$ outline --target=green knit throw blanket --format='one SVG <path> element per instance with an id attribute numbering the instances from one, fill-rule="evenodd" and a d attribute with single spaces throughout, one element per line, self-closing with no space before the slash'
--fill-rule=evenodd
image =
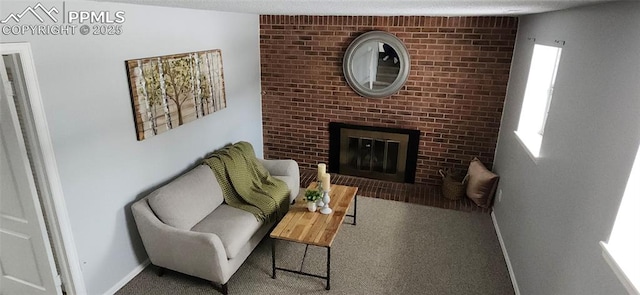
<path id="1" fill-rule="evenodd" d="M 246 142 L 239 142 L 216 151 L 203 160 L 213 171 L 222 189 L 225 201 L 230 206 L 250 212 L 260 221 L 274 221 L 282 218 L 289 208 L 289 189 L 285 182 L 273 177 L 257 159 L 250 143 Z"/>

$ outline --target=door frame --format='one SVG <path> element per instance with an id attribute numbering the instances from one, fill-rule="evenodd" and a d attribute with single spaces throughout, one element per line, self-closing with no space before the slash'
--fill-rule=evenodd
<path id="1" fill-rule="evenodd" d="M 52 246 L 55 250 L 57 263 L 66 294 L 87 294 L 82 273 L 80 261 L 77 252 L 72 232 L 71 225 L 61 183 L 43 103 L 30 44 L 26 42 L 18 43 L 0 43 L 0 54 L 19 54 L 30 106 L 23 106 L 27 114 L 32 120 L 35 131 L 31 128 L 22 128 L 28 137 L 34 139 L 31 151 L 34 155 L 33 164 L 36 168 L 34 172 L 45 180 L 39 183 L 42 187 L 41 200 L 52 242 Z"/>

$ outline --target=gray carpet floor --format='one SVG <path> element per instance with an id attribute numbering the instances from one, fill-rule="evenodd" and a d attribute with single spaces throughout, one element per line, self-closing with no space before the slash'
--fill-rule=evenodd
<path id="1" fill-rule="evenodd" d="M 515 294 L 489 213 L 462 212 L 393 201 L 358 196 L 358 219 L 356 227 L 347 223 L 342 225 L 331 250 L 331 291 L 325 291 L 325 280 L 279 271 L 276 279 L 271 279 L 271 244 L 268 238 L 263 240 L 228 283 L 229 294 L 468 294 Z M 115 294 L 218 294 L 207 281 L 170 271 L 159 277 L 154 266 L 149 266 Z M 325 276 L 326 266 L 326 249 L 310 246 L 304 260 L 305 245 L 278 241 L 276 260 L 279 267 L 297 269 Z M 346 222 L 350 222 L 352 218 L 347 217 Z"/>

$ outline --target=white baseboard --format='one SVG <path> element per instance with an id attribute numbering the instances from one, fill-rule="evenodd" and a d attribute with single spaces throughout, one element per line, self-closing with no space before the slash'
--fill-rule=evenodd
<path id="1" fill-rule="evenodd" d="M 150 264 L 150 261 L 151 260 L 147 259 L 140 264 L 140 265 L 135 268 L 127 275 L 107 291 L 103 294 L 106 295 L 110 295 L 114 294 L 120 289 L 124 286 L 136 276 L 140 273 Z"/>
<path id="2" fill-rule="evenodd" d="M 492 210 L 491 215 L 493 223 L 504 257 L 509 273 L 511 279 L 515 294 L 520 295 L 520 293 L 519 289 L 513 269 L 503 240 L 494 212 Z"/>

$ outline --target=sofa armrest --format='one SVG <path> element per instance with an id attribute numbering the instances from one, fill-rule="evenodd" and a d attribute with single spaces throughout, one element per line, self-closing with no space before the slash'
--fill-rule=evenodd
<path id="1" fill-rule="evenodd" d="M 269 172 L 272 176 L 285 176 L 291 179 L 287 182 L 290 190 L 290 202 L 293 202 L 298 195 L 300 188 L 300 172 L 299 167 L 296 161 L 290 159 L 286 160 L 270 160 L 258 159 Z"/>
<path id="2" fill-rule="evenodd" d="M 220 239 L 216 234 L 195 232 L 176 228 L 165 224 L 156 217 L 149 206 L 145 197 L 132 205 L 132 212 L 146 251 L 152 263 L 156 265 L 222 284 L 226 283 L 229 278 L 226 252 Z"/>
<path id="3" fill-rule="evenodd" d="M 290 159 L 286 160 L 270 160 L 258 159 L 261 164 L 269 171 L 269 173 L 275 176 L 295 176 L 300 174 L 298 165 L 296 161 Z"/>

